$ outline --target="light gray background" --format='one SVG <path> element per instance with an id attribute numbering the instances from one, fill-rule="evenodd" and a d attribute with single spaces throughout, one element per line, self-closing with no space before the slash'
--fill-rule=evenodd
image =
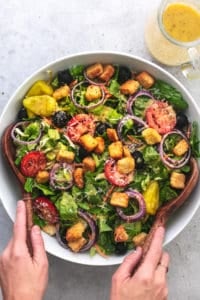
<path id="1" fill-rule="evenodd" d="M 73 0 L 69 1 L 65 0 L 33 0 L 0 0 L 0 112 L 11 95 L 23 80 L 38 68 L 51 61 L 62 56 L 83 51 L 108 50 L 121 51 L 143 57 L 153 61 L 145 46 L 143 35 L 147 16 L 153 8 L 158 5 L 159 0 L 109 0 Z M 100 300 L 109 299 L 110 279 L 117 267 L 91 267 L 74 264 L 64 261 L 49 255 L 50 269 L 50 275 L 49 284 L 45 299 L 52 300 L 62 300 L 66 299 L 75 300 L 81 299 L 90 300 Z M 168 299 L 177 300 L 200 300 L 200 285 L 199 281 L 200 265 L 200 229 L 199 209 L 189 226 L 165 249 L 171 254 L 171 266 L 168 274 L 170 295 Z M 5 247 L 12 233 L 12 224 L 4 209 L 0 203 L 0 252 Z M 186 82 L 178 68 L 166 68 L 180 80 L 190 91 L 197 101 L 200 101 L 199 81 Z"/>

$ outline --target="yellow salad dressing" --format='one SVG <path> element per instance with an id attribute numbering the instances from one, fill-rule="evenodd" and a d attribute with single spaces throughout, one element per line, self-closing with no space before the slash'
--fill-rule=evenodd
<path id="1" fill-rule="evenodd" d="M 187 5 L 183 3 L 172 3 L 167 6 L 163 13 L 162 20 L 165 31 L 167 32 L 169 36 L 180 42 L 191 42 L 200 39 L 200 12 L 196 9 L 191 6 Z"/>

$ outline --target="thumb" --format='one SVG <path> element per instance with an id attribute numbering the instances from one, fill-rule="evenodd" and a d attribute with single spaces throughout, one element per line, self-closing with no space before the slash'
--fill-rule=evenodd
<path id="1" fill-rule="evenodd" d="M 47 257 L 44 246 L 44 243 L 39 226 L 35 225 L 32 227 L 31 234 L 31 239 L 33 251 L 33 259 L 37 262 L 39 263 L 45 259 L 47 259 Z"/>
<path id="2" fill-rule="evenodd" d="M 133 252 L 127 256 L 126 256 L 124 260 L 116 272 L 117 276 L 119 276 L 122 280 L 131 277 L 135 267 L 136 267 L 141 258 L 142 254 L 142 251 L 141 247 L 137 247 L 137 249 Z"/>

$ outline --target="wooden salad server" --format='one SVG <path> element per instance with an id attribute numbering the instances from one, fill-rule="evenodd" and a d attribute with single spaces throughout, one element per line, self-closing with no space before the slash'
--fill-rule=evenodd
<path id="1" fill-rule="evenodd" d="M 31 257 L 33 253 L 32 248 L 30 236 L 31 232 L 31 229 L 33 225 L 33 221 L 32 204 L 31 194 L 26 192 L 24 189 L 25 178 L 18 168 L 17 167 L 14 162 L 15 160 L 15 152 L 11 136 L 11 132 L 14 125 L 12 124 L 6 128 L 2 137 L 2 147 L 3 153 L 5 156 L 11 168 L 17 177 L 21 187 L 23 196 L 22 199 L 25 203 L 26 207 L 27 223 L 27 243 Z"/>
<path id="2" fill-rule="evenodd" d="M 155 220 L 152 227 L 145 240 L 143 247 L 143 258 L 145 257 L 149 249 L 155 230 L 160 226 L 161 226 L 165 227 L 168 220 L 171 215 L 186 202 L 196 185 L 198 181 L 199 175 L 199 168 L 197 160 L 192 157 L 190 160 L 191 174 L 190 178 L 189 178 L 183 191 L 175 198 L 168 203 L 161 207 L 158 211 L 156 215 Z"/>

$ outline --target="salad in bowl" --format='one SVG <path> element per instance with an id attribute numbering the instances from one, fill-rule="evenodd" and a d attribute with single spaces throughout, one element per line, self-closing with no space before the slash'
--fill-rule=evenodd
<path id="1" fill-rule="evenodd" d="M 122 256 L 137 246 L 143 246 L 161 208 L 182 195 L 191 176 L 191 159 L 197 160 L 198 151 L 197 123 L 187 116 L 188 103 L 179 91 L 165 80 L 158 78 L 146 69 L 136 69 L 128 64 L 114 63 L 110 61 L 105 63 L 98 60 L 88 64 L 74 64 L 68 67 L 64 66 L 54 72 L 50 69 L 46 78 L 38 78 L 29 86 L 20 100 L 20 104 L 10 134 L 14 152 L 14 163 L 25 179 L 24 190 L 31 195 L 32 202 L 33 222 L 41 227 L 44 232 L 53 237 L 63 249 L 76 255 L 88 253 L 90 257 L 100 255 L 104 259 L 110 256 Z"/>

